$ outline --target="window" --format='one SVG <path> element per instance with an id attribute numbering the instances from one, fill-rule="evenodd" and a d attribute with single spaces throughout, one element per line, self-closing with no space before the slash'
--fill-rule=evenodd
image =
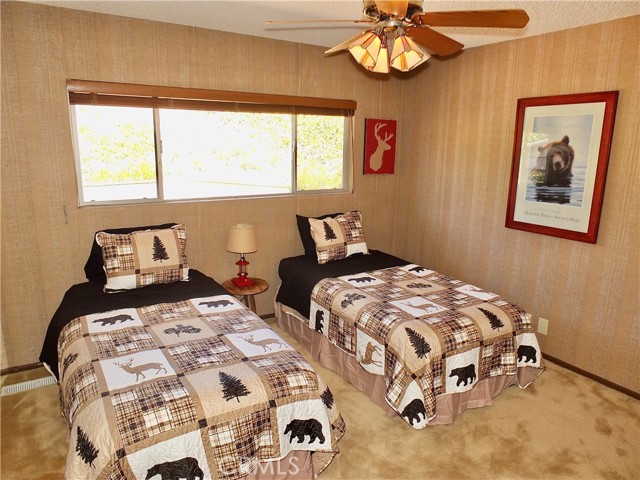
<path id="1" fill-rule="evenodd" d="M 350 188 L 352 121 L 356 103 L 351 101 L 173 88 L 70 80 L 68 85 L 80 204 L 143 202 L 213 198 L 225 198 L 308 193 L 347 192 Z"/>

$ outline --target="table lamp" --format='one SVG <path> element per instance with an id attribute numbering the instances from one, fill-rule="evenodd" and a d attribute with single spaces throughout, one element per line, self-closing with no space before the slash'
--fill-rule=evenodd
<path id="1" fill-rule="evenodd" d="M 245 258 L 245 254 L 257 251 L 253 227 L 252 225 L 244 224 L 236 224 L 230 228 L 226 250 L 232 253 L 240 254 L 240 260 L 235 263 L 239 266 L 239 271 L 236 277 L 232 279 L 233 284 L 240 288 L 254 285 L 253 280 L 248 277 L 247 266 L 249 263 Z"/>

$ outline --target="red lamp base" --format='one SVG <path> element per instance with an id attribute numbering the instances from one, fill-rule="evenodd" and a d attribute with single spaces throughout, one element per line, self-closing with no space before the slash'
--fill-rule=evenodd
<path id="1" fill-rule="evenodd" d="M 246 268 L 249 262 L 245 260 L 244 255 L 242 255 L 239 261 L 235 262 L 239 267 L 239 271 L 237 276 L 232 279 L 232 283 L 237 287 L 241 288 L 246 287 L 253 286 L 254 282 L 248 275 Z"/>
<path id="2" fill-rule="evenodd" d="M 254 285 L 254 281 L 250 278 L 246 275 L 246 272 L 244 276 L 240 276 L 240 274 L 232 279 L 232 283 L 236 286 L 240 288 L 246 287 Z"/>

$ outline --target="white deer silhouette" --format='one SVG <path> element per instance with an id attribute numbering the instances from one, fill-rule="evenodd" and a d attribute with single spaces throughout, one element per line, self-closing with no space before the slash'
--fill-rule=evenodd
<path id="1" fill-rule="evenodd" d="M 242 337 L 245 341 L 254 345 L 259 346 L 263 348 L 265 352 L 271 350 L 270 344 L 274 344 L 280 347 L 287 347 L 280 339 L 274 338 L 267 338 L 259 340 L 254 340 L 254 335 L 249 335 L 246 337 Z"/>
<path id="2" fill-rule="evenodd" d="M 384 152 L 391 149 L 391 147 L 388 142 L 392 139 L 394 135 L 390 132 L 385 133 L 384 140 L 379 134 L 380 130 L 388 124 L 379 122 L 375 125 L 374 130 L 374 134 L 377 141 L 377 146 L 375 151 L 371 155 L 369 160 L 369 164 L 370 168 L 374 171 L 378 171 L 382 167 L 383 161 Z"/>
<path id="3" fill-rule="evenodd" d="M 147 370 L 155 369 L 156 370 L 155 374 L 159 374 L 162 369 L 166 374 L 167 372 L 166 368 L 160 363 L 149 363 L 140 365 L 133 367 L 131 365 L 134 359 L 129 359 L 128 361 L 122 364 L 114 361 L 115 364 L 127 372 L 132 374 L 136 374 L 136 383 L 141 375 L 143 379 L 146 378 L 143 372 Z"/>

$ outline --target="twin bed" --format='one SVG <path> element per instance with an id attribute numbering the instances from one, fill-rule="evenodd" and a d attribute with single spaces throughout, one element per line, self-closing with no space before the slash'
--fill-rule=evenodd
<path id="1" fill-rule="evenodd" d="M 177 223 L 97 232 L 85 272 L 89 281 L 69 288 L 50 323 L 40 359 L 59 380 L 61 407 L 70 431 L 66 478 L 160 479 L 303 478 L 316 478 L 334 458 L 346 427 L 328 386 L 307 362 L 271 328 L 212 279 L 188 266 L 185 252 L 186 230 Z M 341 375 L 385 409 L 388 415 L 400 415 L 413 429 L 451 421 L 465 409 L 487 405 L 509 385 L 527 386 L 544 369 L 540 350 L 525 312 L 498 296 L 385 253 L 367 250 L 358 211 L 318 218 L 297 217 L 305 255 L 283 259 L 278 270 L 282 281 L 275 302 L 277 323 L 305 346 L 318 361 Z"/>
<path id="2" fill-rule="evenodd" d="M 420 429 L 429 425 L 450 423 L 466 409 L 490 405 L 495 397 L 511 385 L 528 386 L 544 369 L 540 348 L 528 317 L 521 308 L 490 292 L 380 251 L 368 250 L 362 231 L 361 216 L 358 211 L 315 218 L 298 217 L 298 227 L 306 254 L 281 260 L 278 272 L 282 281 L 276 297 L 275 311 L 279 326 L 290 333 L 324 366 L 333 370 L 365 393 L 390 416 L 399 415 L 413 428 Z"/>
<path id="3" fill-rule="evenodd" d="M 186 232 L 179 224 L 100 232 L 84 271 L 90 281 L 70 287 L 50 322 L 40 359 L 59 380 L 62 412 L 69 428 L 69 448 L 65 476 L 70 479 L 175 479 L 298 478 L 312 478 L 320 474 L 336 455 L 345 427 L 330 390 L 305 359 L 253 313 L 208 276 L 187 267 L 184 251 Z"/>

